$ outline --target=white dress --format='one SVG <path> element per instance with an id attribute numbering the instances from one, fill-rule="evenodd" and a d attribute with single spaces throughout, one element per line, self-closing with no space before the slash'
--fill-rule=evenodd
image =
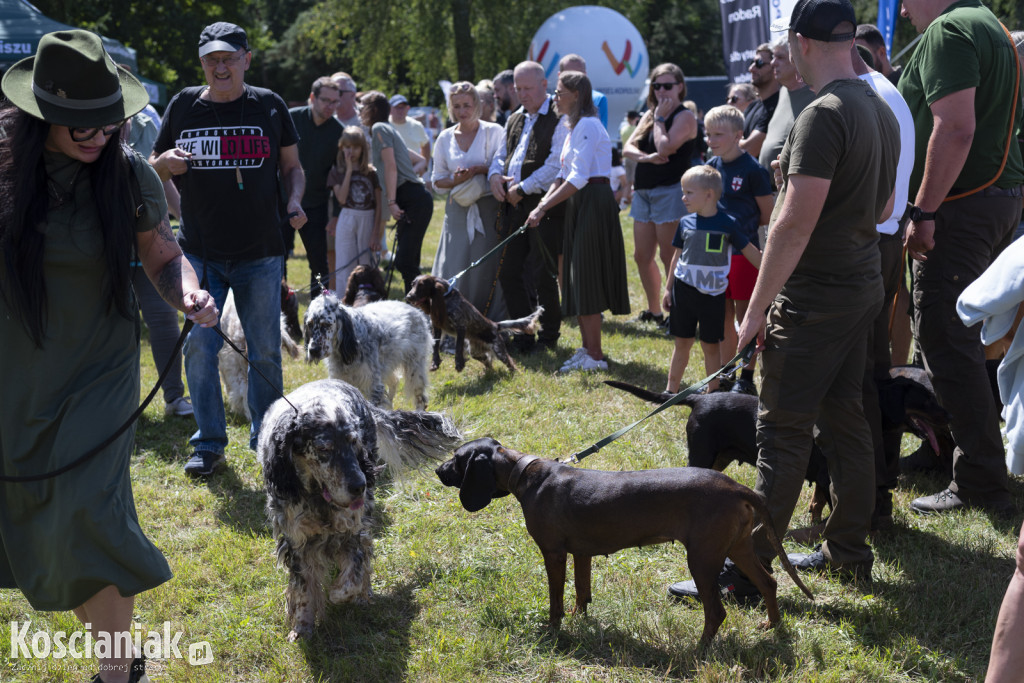
<path id="1" fill-rule="evenodd" d="M 501 142 L 503 128 L 497 124 L 481 121 L 476 135 L 468 151 L 463 151 L 456 142 L 454 126 L 441 131 L 434 148 L 432 179 L 436 193 L 450 193 L 446 203 L 444 222 L 432 270 L 433 275 L 447 279 L 455 275 L 488 252 L 500 242 L 496 227 L 499 204 L 490 192 L 486 174 L 478 176 L 450 190 L 437 188 L 436 180 L 452 177 L 458 168 L 482 165 L 488 168 Z M 494 320 L 505 318 L 505 308 L 497 275 L 501 255 L 499 251 L 458 279 L 456 286 L 463 295 L 486 316 Z"/>

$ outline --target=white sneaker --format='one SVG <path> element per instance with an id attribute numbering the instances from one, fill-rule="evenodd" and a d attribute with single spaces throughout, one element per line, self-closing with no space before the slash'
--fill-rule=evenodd
<path id="1" fill-rule="evenodd" d="M 573 369 L 585 371 L 604 370 L 608 370 L 608 365 L 605 359 L 597 360 L 586 354 L 583 357 L 582 362 Z"/>
<path id="2" fill-rule="evenodd" d="M 165 416 L 181 416 L 185 417 L 195 415 L 189 398 L 182 396 L 166 404 L 165 411 Z"/>
<path id="3" fill-rule="evenodd" d="M 587 355 L 586 349 L 581 347 L 577 349 L 571 357 L 564 362 L 559 371 L 566 371 L 573 368 L 582 361 L 582 357 Z"/>

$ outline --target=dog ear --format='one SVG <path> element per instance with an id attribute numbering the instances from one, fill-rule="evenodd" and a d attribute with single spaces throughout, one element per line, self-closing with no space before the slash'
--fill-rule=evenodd
<path id="1" fill-rule="evenodd" d="M 267 491 L 273 498 L 293 502 L 298 501 L 302 494 L 302 486 L 295 469 L 293 458 L 293 449 L 302 447 L 302 435 L 296 420 L 283 420 L 277 426 L 278 428 L 272 436 L 270 445 L 271 451 L 270 456 L 264 458 L 264 478 Z"/>
<path id="2" fill-rule="evenodd" d="M 460 502 L 467 511 L 474 512 L 481 510 L 491 502 L 496 492 L 496 481 L 494 468 L 489 454 L 478 452 L 470 456 L 460 490 Z"/>
<path id="3" fill-rule="evenodd" d="M 340 328 L 338 335 L 339 350 L 342 362 L 345 364 L 351 364 L 356 358 L 358 347 L 358 341 L 356 337 L 351 317 L 345 309 L 340 306 L 338 315 Z"/>
<path id="4" fill-rule="evenodd" d="M 354 302 L 356 294 L 358 290 L 358 284 L 355 272 L 354 270 L 349 276 L 346 285 L 346 289 L 342 299 L 342 303 L 347 306 L 351 306 Z"/>
<path id="5" fill-rule="evenodd" d="M 435 327 L 444 328 L 447 321 L 447 310 L 445 300 L 445 295 L 448 289 L 447 285 L 443 280 L 437 279 L 431 292 L 430 299 L 430 305 L 431 317 Z"/>

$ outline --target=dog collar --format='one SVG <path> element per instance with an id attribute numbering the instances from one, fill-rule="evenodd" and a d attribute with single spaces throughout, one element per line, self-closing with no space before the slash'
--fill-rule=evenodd
<path id="1" fill-rule="evenodd" d="M 514 493 L 520 479 L 526 468 L 534 462 L 540 459 L 537 455 L 525 455 L 518 460 L 513 468 L 508 481 L 508 492 Z"/>

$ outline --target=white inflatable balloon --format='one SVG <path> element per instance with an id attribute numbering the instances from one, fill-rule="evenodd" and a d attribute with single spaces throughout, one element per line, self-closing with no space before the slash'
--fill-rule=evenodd
<path id="1" fill-rule="evenodd" d="M 626 17 L 612 9 L 596 6 L 578 6 L 565 9 L 548 18 L 533 37 L 527 59 L 539 62 L 545 69 L 549 91 L 553 92 L 557 82 L 558 62 L 564 55 L 572 53 L 579 54 L 586 60 L 588 76 L 594 89 L 603 93 L 608 99 L 608 129 L 613 141 L 618 140 L 618 128 L 627 111 L 635 109 L 649 72 L 648 52 L 641 35 Z"/>

